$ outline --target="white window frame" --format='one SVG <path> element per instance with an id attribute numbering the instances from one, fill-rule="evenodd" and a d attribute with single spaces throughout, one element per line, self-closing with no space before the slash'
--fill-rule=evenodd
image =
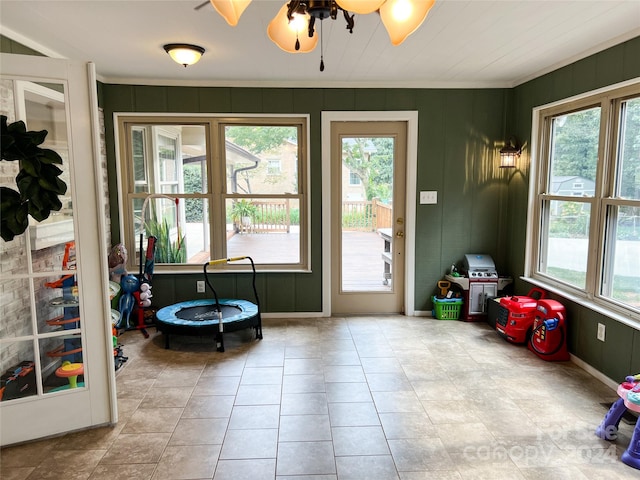
<path id="1" fill-rule="evenodd" d="M 138 125 L 153 125 L 154 135 L 156 129 L 170 125 L 204 125 L 208 132 L 207 160 L 208 192 L 195 194 L 181 193 L 174 196 L 181 198 L 203 198 L 209 202 L 210 248 L 214 245 L 226 245 L 224 237 L 225 228 L 216 228 L 215 226 L 224 226 L 224 203 L 226 198 L 247 197 L 278 197 L 287 195 L 250 195 L 230 194 L 226 192 L 226 182 L 222 181 L 220 175 L 224 178 L 224 137 L 220 132 L 224 130 L 224 125 L 236 124 L 241 125 L 256 124 L 275 125 L 298 125 L 299 132 L 298 145 L 298 161 L 296 168 L 298 179 L 298 194 L 300 209 L 300 262 L 288 264 L 256 264 L 263 271 L 292 271 L 311 272 L 311 244 L 310 240 L 311 220 L 310 213 L 311 205 L 309 173 L 309 115 L 268 114 L 244 115 L 138 113 L 115 112 L 114 117 L 118 187 L 118 197 L 120 208 L 120 224 L 121 240 L 129 252 L 135 252 L 138 243 L 129 206 L 134 198 L 146 198 L 148 193 L 132 193 L 133 180 L 131 154 L 128 143 L 130 138 L 129 129 Z M 202 266 L 197 264 L 156 264 L 154 271 L 158 273 L 166 272 L 177 273 L 200 273 Z M 247 266 L 243 264 L 229 264 L 218 267 L 223 271 L 247 270 Z M 133 271 L 137 270 L 136 255 L 129 254 L 128 268 Z M 221 258 L 227 256 L 217 251 L 211 251 L 211 258 Z"/>
<path id="2" fill-rule="evenodd" d="M 533 109 L 531 159 L 526 246 L 525 271 L 523 279 L 635 328 L 640 328 L 640 308 L 634 308 L 606 296 L 612 270 L 613 258 L 613 247 L 607 244 L 607 237 L 615 226 L 616 217 L 609 213 L 613 208 L 621 206 L 640 207 L 640 201 L 615 197 L 619 109 L 621 100 L 640 96 L 640 78 L 633 80 Z M 568 195 L 553 195 L 545 191 L 546 179 L 549 164 L 547 119 L 566 113 L 587 108 L 589 106 L 601 106 L 601 120 L 598 153 L 598 166 L 593 197 L 580 200 L 591 205 L 591 214 L 586 279 L 586 285 L 583 289 L 572 286 L 542 272 L 538 267 L 542 254 L 542 225 L 545 220 L 543 204 L 552 200 L 579 201 L 576 197 Z"/>

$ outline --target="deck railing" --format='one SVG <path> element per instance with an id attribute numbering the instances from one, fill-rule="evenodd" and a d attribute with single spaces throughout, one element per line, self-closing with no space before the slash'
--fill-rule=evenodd
<path id="1" fill-rule="evenodd" d="M 385 204 L 374 198 L 372 201 L 342 201 L 342 226 L 343 230 L 360 231 L 375 231 L 379 228 L 389 228 L 393 225 L 391 216 L 392 210 L 391 205 Z"/>
<path id="2" fill-rule="evenodd" d="M 377 198 L 370 201 L 342 201 L 342 226 L 344 230 L 374 232 L 381 228 L 390 228 L 392 224 L 392 205 L 381 203 Z M 251 226 L 239 226 L 239 229 L 252 233 L 264 233 L 281 232 L 290 233 L 291 227 L 291 209 L 289 199 L 278 201 L 251 202 L 258 210 L 252 217 Z"/>
<path id="3" fill-rule="evenodd" d="M 252 218 L 251 232 L 256 233 L 260 233 L 281 232 L 290 233 L 291 221 L 290 201 L 287 199 L 280 201 L 251 202 L 257 209 L 256 213 Z"/>

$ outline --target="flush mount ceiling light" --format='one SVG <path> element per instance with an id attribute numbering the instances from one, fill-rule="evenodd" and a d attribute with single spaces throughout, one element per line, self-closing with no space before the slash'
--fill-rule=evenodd
<path id="1" fill-rule="evenodd" d="M 312 51 L 318 42 L 315 33 L 316 19 L 321 21 L 320 27 L 322 31 L 322 20 L 329 18 L 336 20 L 339 9 L 343 14 L 347 28 L 352 34 L 354 26 L 354 14 L 366 14 L 378 12 L 392 44 L 395 46 L 399 45 L 422 24 L 436 0 L 292 0 L 282 6 L 276 15 L 268 25 L 267 32 L 270 39 L 283 50 L 290 53 L 306 53 Z M 236 26 L 242 14 L 252 0 L 209 0 L 219 14 L 232 26 Z M 321 38 L 321 54 L 320 71 L 324 71 L 323 47 Z M 209 2 L 205 2 L 195 9 L 205 6 Z"/>
<path id="2" fill-rule="evenodd" d="M 205 51 L 205 49 L 199 46 L 195 45 L 180 43 L 164 44 L 164 49 L 176 63 L 183 65 L 185 68 L 198 62 Z"/>

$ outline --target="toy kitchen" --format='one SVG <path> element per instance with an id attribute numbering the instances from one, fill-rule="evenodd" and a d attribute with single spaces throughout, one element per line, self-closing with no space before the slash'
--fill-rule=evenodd
<path id="1" fill-rule="evenodd" d="M 444 277 L 453 285 L 457 285 L 462 290 L 463 300 L 461 319 L 468 321 L 482 321 L 486 319 L 487 311 L 487 299 L 499 296 L 500 291 L 513 282 L 512 278 L 499 275 L 491 256 L 484 254 L 465 254 L 463 261 L 463 269 L 459 272 L 452 268 L 452 272 Z"/>

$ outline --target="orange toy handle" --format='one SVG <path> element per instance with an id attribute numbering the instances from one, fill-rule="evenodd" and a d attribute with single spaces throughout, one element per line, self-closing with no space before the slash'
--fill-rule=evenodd
<path id="1" fill-rule="evenodd" d="M 64 316 L 60 316 L 49 320 L 46 320 L 47 325 L 53 326 L 57 326 L 78 322 L 80 319 L 80 317 L 76 317 L 67 319 L 64 319 Z"/>

